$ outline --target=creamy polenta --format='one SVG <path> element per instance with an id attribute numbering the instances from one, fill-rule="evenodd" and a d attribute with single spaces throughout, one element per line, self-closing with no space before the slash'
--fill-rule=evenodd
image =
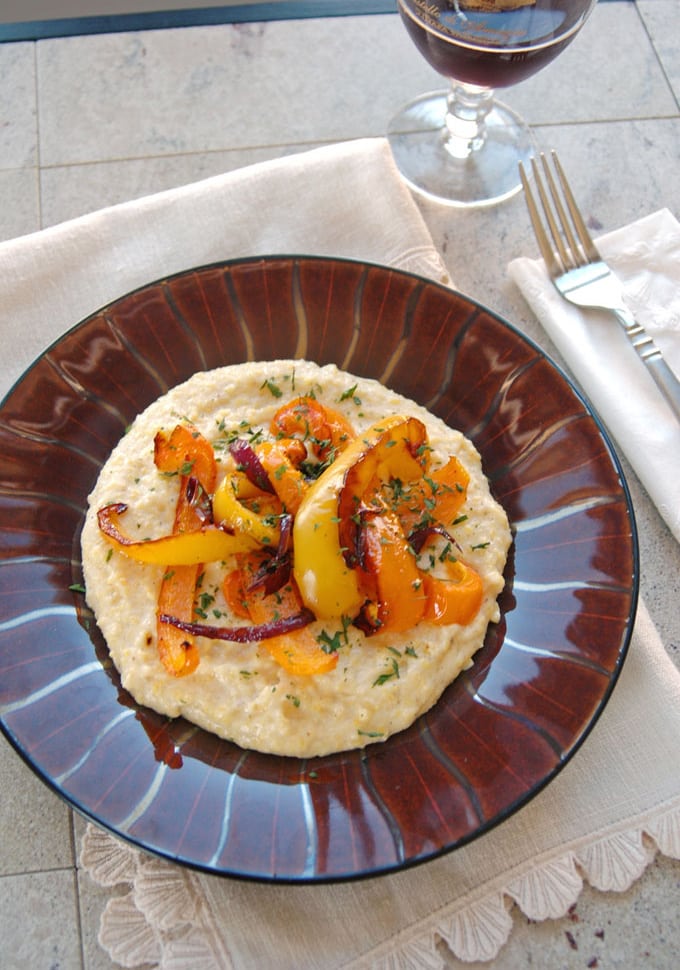
<path id="1" fill-rule="evenodd" d="M 172 718 L 180 716 L 245 748 L 285 756 L 308 757 L 361 747 L 405 729 L 435 702 L 482 645 L 488 624 L 499 619 L 497 598 L 503 587 L 503 571 L 511 538 L 506 515 L 490 493 L 478 453 L 470 441 L 419 406 L 374 381 L 358 378 L 329 365 L 321 367 L 305 360 L 239 364 L 197 374 L 156 401 L 139 415 L 106 462 L 91 495 L 81 541 L 86 595 L 125 687 L 138 702 Z M 185 421 L 214 445 L 219 478 L 235 466 L 225 442 L 242 433 L 252 440 L 266 436 L 269 423 L 284 401 L 306 394 L 342 415 L 358 435 L 389 416 L 400 414 L 415 417 L 426 426 L 430 466 L 434 470 L 455 455 L 469 476 L 464 503 L 453 529 L 457 555 L 479 575 L 484 590 L 476 615 L 466 624 L 437 625 L 422 620 L 407 631 L 363 633 L 346 615 L 317 617 L 306 629 L 337 661 L 334 668 L 311 676 L 291 673 L 272 656 L 264 641 L 236 642 L 196 636 L 199 664 L 188 676 L 174 677 L 160 662 L 157 646 L 158 593 L 171 564 L 137 562 L 114 547 L 100 527 L 97 511 L 123 501 L 128 508 L 120 522 L 127 535 L 141 542 L 173 532 L 177 498 L 177 476 L 161 473 L 154 463 L 154 438 Z M 231 563 L 223 560 L 203 565 L 195 599 L 196 619 L 220 627 L 244 626 L 224 594 L 222 583 Z M 431 567 L 437 568 L 436 556 L 430 551 Z"/>

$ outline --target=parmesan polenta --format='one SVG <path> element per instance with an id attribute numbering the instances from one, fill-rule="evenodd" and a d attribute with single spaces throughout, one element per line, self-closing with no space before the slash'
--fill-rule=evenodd
<path id="1" fill-rule="evenodd" d="M 483 644 L 488 624 L 499 619 L 498 597 L 511 536 L 506 515 L 490 493 L 479 455 L 470 441 L 419 406 L 372 380 L 358 378 L 329 365 L 287 360 L 235 365 L 197 374 L 165 394 L 140 414 L 107 460 L 91 493 L 81 541 L 86 595 L 124 685 L 138 703 L 173 718 L 179 716 L 242 747 L 283 756 L 311 757 L 360 747 L 387 738 L 409 726 L 435 702 Z M 162 665 L 157 648 L 158 593 L 169 565 L 136 561 L 114 548 L 99 526 L 97 510 L 123 501 L 127 507 L 123 522 L 127 534 L 140 541 L 172 533 L 177 499 L 177 476 L 161 473 L 154 463 L 154 437 L 186 421 L 214 445 L 219 477 L 234 467 L 226 442 L 236 434 L 263 437 L 281 403 L 306 394 L 342 415 L 358 435 L 389 416 L 402 413 L 418 419 L 426 428 L 433 469 L 455 455 L 469 475 L 464 505 L 453 530 L 457 553 L 481 578 L 483 593 L 480 606 L 470 623 L 443 625 L 422 621 L 406 631 L 366 634 L 345 616 L 316 618 L 307 627 L 318 643 L 338 656 L 334 669 L 311 676 L 290 673 L 268 652 L 264 641 L 228 642 L 203 635 L 195 639 L 201 661 L 188 676 L 175 677 Z M 225 596 L 222 584 L 229 561 L 205 563 L 196 591 L 195 609 L 202 622 L 224 627 L 244 625 Z"/>

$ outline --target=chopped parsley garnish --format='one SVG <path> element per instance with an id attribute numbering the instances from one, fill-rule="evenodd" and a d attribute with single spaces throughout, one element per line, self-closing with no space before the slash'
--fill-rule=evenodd
<path id="1" fill-rule="evenodd" d="M 372 686 L 381 686 L 392 679 L 399 679 L 399 666 L 396 659 L 391 659 L 391 669 L 387 672 L 379 675 L 373 683 Z"/>
<path id="2" fill-rule="evenodd" d="M 270 379 L 266 379 L 261 386 L 261 390 L 266 388 L 275 398 L 280 398 L 283 393 L 282 391 L 274 381 Z"/>

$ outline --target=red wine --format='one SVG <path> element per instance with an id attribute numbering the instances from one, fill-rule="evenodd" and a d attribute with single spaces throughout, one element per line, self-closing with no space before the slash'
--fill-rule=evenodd
<path id="1" fill-rule="evenodd" d="M 469 0 L 399 0 L 399 10 L 408 32 L 421 53 L 434 69 L 445 76 L 474 85 L 492 88 L 510 86 L 534 74 L 555 58 L 575 37 L 594 4 L 593 0 L 526 0 L 524 6 L 508 9 L 510 0 Z"/>

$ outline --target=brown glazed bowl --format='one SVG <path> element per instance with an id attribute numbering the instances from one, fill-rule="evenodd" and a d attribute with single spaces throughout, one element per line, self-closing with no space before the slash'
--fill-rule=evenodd
<path id="1" fill-rule="evenodd" d="M 0 719 L 6 737 L 40 777 L 85 816 L 140 848 L 203 871 L 266 881 L 301 883 L 342 880 L 394 871 L 456 849 L 509 817 L 550 781 L 583 742 L 610 696 L 626 654 L 636 606 L 638 578 L 635 524 L 622 472 L 602 426 L 580 394 L 539 348 L 486 308 L 434 282 L 384 267 L 331 258 L 279 257 L 246 259 L 198 268 L 148 285 L 112 303 L 65 334 L 19 380 L 0 407 Z M 499 623 L 491 627 L 473 666 L 448 688 L 433 709 L 400 735 L 365 749 L 306 761 L 252 753 L 179 720 L 171 721 L 137 705 L 122 687 L 82 594 L 79 540 L 87 496 L 111 450 L 135 415 L 161 394 L 199 370 L 250 360 L 294 357 L 335 364 L 356 374 L 377 378 L 464 431 L 480 450 L 494 494 L 507 510 L 514 532 Z"/>

